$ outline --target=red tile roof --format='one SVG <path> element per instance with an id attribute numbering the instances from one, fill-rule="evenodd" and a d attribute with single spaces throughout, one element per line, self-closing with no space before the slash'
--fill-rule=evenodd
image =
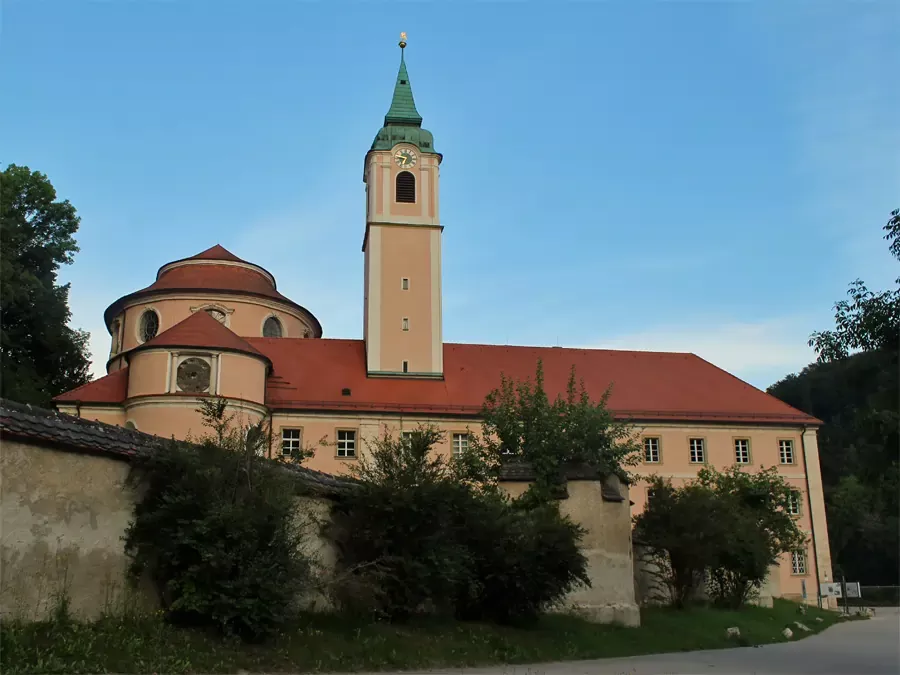
<path id="1" fill-rule="evenodd" d="M 220 245 L 216 244 L 200 253 L 190 257 L 189 260 L 223 260 L 227 261 L 247 263 L 248 262 L 238 257 Z"/>
<path id="2" fill-rule="evenodd" d="M 150 348 L 167 347 L 192 348 L 190 347 L 217 349 L 240 352 L 262 357 L 268 361 L 268 357 L 263 354 L 245 340 L 237 335 L 205 311 L 196 311 L 187 318 L 134 349 L 132 352 Z"/>
<path id="3" fill-rule="evenodd" d="M 57 396 L 53 400 L 59 402 L 79 402 L 84 404 L 97 403 L 115 404 L 124 402 L 127 396 L 128 368 L 123 368 L 105 376 Z"/>
<path id="4" fill-rule="evenodd" d="M 456 344 L 444 344 L 444 380 L 367 378 L 364 341 L 356 340 L 310 340 L 286 338 L 248 338 L 249 342 L 270 358 L 274 366 L 267 385 L 267 404 L 276 409 L 388 411 L 409 413 L 474 415 L 479 412 L 486 395 L 500 384 L 501 373 L 516 380 L 533 378 L 538 359 L 543 361 L 546 390 L 551 397 L 564 392 L 572 365 L 595 401 L 613 384 L 608 406 L 620 416 L 648 420 L 716 421 L 804 424 L 819 424 L 818 420 L 755 388 L 693 354 Z M 350 388 L 351 396 L 342 396 L 341 389 Z"/>

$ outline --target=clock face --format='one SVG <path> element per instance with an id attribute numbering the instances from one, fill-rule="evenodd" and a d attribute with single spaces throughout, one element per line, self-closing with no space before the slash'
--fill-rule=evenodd
<path id="1" fill-rule="evenodd" d="M 417 155 L 412 149 L 400 149 L 396 152 L 394 158 L 399 168 L 406 169 L 412 168 L 417 163 Z"/>

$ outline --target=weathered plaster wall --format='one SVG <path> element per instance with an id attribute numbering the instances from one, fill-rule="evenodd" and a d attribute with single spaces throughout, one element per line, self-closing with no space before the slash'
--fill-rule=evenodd
<path id="1" fill-rule="evenodd" d="M 634 570 L 632 554 L 631 521 L 627 487 L 614 478 L 610 478 L 625 500 L 620 502 L 604 501 L 601 494 L 602 485 L 600 481 L 570 480 L 567 485 L 568 497 L 560 502 L 561 511 L 587 530 L 581 544 L 588 561 L 588 567 L 592 587 L 579 589 L 568 596 L 565 604 L 571 609 L 591 620 L 601 623 L 618 623 L 629 626 L 640 626 L 640 612 L 635 600 Z M 519 496 L 528 488 L 528 482 L 503 482 L 502 487 L 513 496 Z"/>
<path id="2" fill-rule="evenodd" d="M 0 614 L 30 619 L 42 618 L 51 612 L 62 593 L 68 598 L 72 612 L 80 616 L 96 616 L 105 611 L 117 611 L 130 602 L 152 607 L 152 594 L 129 594 L 124 579 L 126 565 L 122 537 L 132 515 L 133 497 L 124 486 L 129 464 L 104 457 L 58 451 L 4 439 L 0 457 L 2 532 L 0 536 Z"/>
<path id="3" fill-rule="evenodd" d="M 35 620 L 43 618 L 52 612 L 60 598 L 66 597 L 72 614 L 87 619 L 131 609 L 151 609 L 157 606 L 155 591 L 148 582 L 135 591 L 127 584 L 126 575 L 128 563 L 122 538 L 133 514 L 134 494 L 124 485 L 130 466 L 126 462 L 101 456 L 52 449 L 4 439 L 0 456 L 0 507 L 2 511 L 0 540 L 0 616 Z M 334 565 L 334 552 L 330 543 L 319 536 L 316 522 L 328 514 L 328 500 L 302 497 L 298 502 L 298 515 L 307 527 L 306 551 L 315 557 L 320 574 L 326 577 Z M 317 610 L 330 607 L 326 594 L 318 592 L 298 600 L 303 604 Z"/>

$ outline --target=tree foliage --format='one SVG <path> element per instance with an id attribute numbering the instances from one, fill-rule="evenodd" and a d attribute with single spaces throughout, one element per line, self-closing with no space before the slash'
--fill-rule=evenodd
<path id="1" fill-rule="evenodd" d="M 705 582 L 714 603 L 735 609 L 748 601 L 761 586 L 771 565 L 775 564 L 781 554 L 799 549 L 805 543 L 805 536 L 787 510 L 792 490 L 774 468 L 751 474 L 735 468 L 722 472 L 707 468 L 699 471 L 697 479 L 675 488 L 670 480 L 655 476 L 650 479 L 652 496 L 643 512 L 634 518 L 634 539 L 647 548 L 667 591 L 666 595 L 676 607 L 684 607 L 700 590 Z"/>
<path id="2" fill-rule="evenodd" d="M 344 610 L 372 612 L 395 621 L 426 612 L 507 622 L 531 618 L 560 599 L 573 588 L 588 581 L 585 558 L 578 547 L 583 531 L 553 506 L 526 510 L 503 495 L 492 480 L 478 480 L 473 475 L 488 476 L 489 470 L 474 471 L 481 450 L 472 447 L 459 458 L 447 459 L 432 448 L 443 436 L 432 428 L 423 428 L 396 440 L 388 432 L 372 443 L 352 473 L 360 484 L 332 509 L 332 536 L 338 551 L 338 571 L 348 580 L 337 587 L 336 600 Z"/>
<path id="3" fill-rule="evenodd" d="M 592 401 L 582 382 L 577 381 L 574 366 L 571 371 L 565 396 L 560 395 L 552 402 L 545 390 L 543 368 L 539 360 L 534 380 L 515 382 L 503 375 L 500 387 L 487 396 L 483 411 L 483 434 L 473 442 L 486 456 L 499 457 L 505 460 L 518 459 L 528 464 L 535 472 L 535 479 L 529 489 L 531 497 L 543 502 L 552 497 L 567 465 L 580 464 L 589 466 L 602 475 L 616 475 L 628 481 L 628 468 L 639 462 L 639 449 L 630 426 L 617 420 L 606 406 L 610 391 L 605 392 L 598 402 Z"/>
<path id="4" fill-rule="evenodd" d="M 839 360 L 856 351 L 870 351 L 884 349 L 896 352 L 900 347 L 900 278 L 897 278 L 897 288 L 879 292 L 870 291 L 862 280 L 858 279 L 851 284 L 848 293 L 850 300 L 843 300 L 835 303 L 835 329 L 813 333 L 808 343 L 816 350 L 820 362 Z M 891 252 L 900 261 L 900 209 L 895 209 L 884 228 Z"/>
<path id="5" fill-rule="evenodd" d="M 78 249 L 74 237 L 79 225 L 79 219 L 73 206 L 67 201 L 58 201 L 55 189 L 44 174 L 11 163 L 0 175 L 0 359 L 2 366 L 0 389 L 3 397 L 22 402 L 47 406 L 52 397 L 89 381 L 88 333 L 68 327 L 71 315 L 68 305 L 69 286 L 56 283 L 60 265 L 71 264 Z"/>
<path id="6" fill-rule="evenodd" d="M 234 416 L 227 414 L 225 400 L 204 401 L 201 410 L 208 433 L 196 443 L 172 441 L 167 451 L 137 459 L 128 480 L 141 496 L 125 536 L 126 553 L 132 558 L 130 573 L 135 582 L 146 574 L 155 584 L 169 620 L 213 627 L 225 633 L 249 639 L 265 638 L 292 616 L 298 595 L 312 584 L 312 561 L 301 552 L 308 524 L 297 513 L 298 482 L 282 466 L 261 456 L 268 441 L 266 421 L 248 427 L 234 424 Z"/>
<path id="7" fill-rule="evenodd" d="M 900 278 L 896 289 L 872 293 L 859 279 L 850 286 L 851 300 L 835 304 L 835 329 L 813 334 L 809 343 L 818 351 L 818 361 L 795 375 L 790 375 L 770 387 L 768 391 L 787 403 L 824 421 L 818 438 L 830 543 L 836 573 L 870 584 L 897 584 L 900 580 L 900 469 L 898 463 L 900 448 L 900 364 Z M 894 210 L 884 228 L 891 253 L 900 260 L 900 210 Z"/>

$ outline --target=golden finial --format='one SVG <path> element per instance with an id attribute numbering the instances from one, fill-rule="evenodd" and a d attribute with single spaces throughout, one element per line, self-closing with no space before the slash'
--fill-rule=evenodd
<path id="1" fill-rule="evenodd" d="M 400 40 L 399 45 L 401 49 L 404 49 L 407 45 L 407 36 L 406 32 L 401 32 L 400 35 Z"/>

